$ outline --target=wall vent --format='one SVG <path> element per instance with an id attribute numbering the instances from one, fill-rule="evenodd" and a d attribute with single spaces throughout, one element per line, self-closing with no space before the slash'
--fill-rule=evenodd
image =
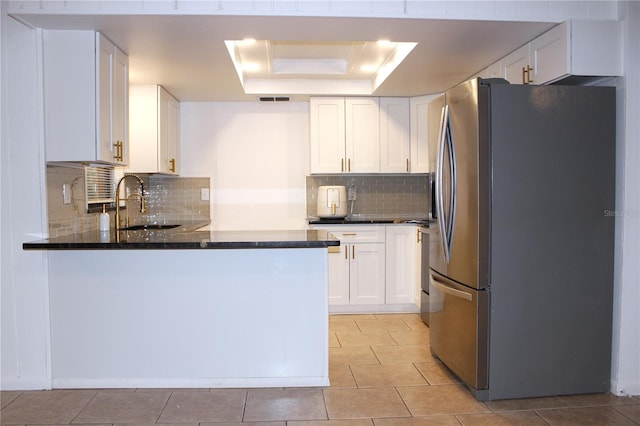
<path id="1" fill-rule="evenodd" d="M 286 102 L 290 101 L 290 97 L 286 96 L 281 96 L 277 97 L 261 97 L 258 99 L 262 102 Z"/>

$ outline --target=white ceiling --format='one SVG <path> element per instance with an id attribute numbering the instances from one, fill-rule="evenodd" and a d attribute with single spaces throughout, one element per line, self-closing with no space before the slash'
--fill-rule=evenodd
<path id="1" fill-rule="evenodd" d="M 368 18 L 278 17 L 237 16 L 171 16 L 25 15 L 20 18 L 37 27 L 52 29 L 94 29 L 102 32 L 130 56 L 130 84 L 147 83 L 160 84 L 182 101 L 256 101 L 259 95 L 245 95 L 223 40 L 250 39 L 279 41 L 330 42 L 387 40 L 418 43 L 408 56 L 373 94 L 377 96 L 413 96 L 441 92 L 472 75 L 555 25 L 551 23 Z M 295 95 L 292 100 L 304 99 L 305 96 Z M 274 96 L 287 96 L 289 93 L 273 93 Z"/>

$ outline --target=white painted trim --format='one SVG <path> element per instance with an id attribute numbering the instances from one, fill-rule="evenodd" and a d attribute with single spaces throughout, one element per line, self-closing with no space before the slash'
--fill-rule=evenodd
<path id="1" fill-rule="evenodd" d="M 8 12 L 24 15 L 38 14 L 109 15 L 188 15 L 269 16 L 301 16 L 342 17 L 365 16 L 373 18 L 437 19 L 518 21 L 560 22 L 563 18 L 600 19 L 617 19 L 617 2 L 560 2 L 569 4 L 576 3 L 573 7 L 555 5 L 556 0 L 537 1 L 535 7 L 529 6 L 527 2 L 503 0 L 447 1 L 420 1 L 374 0 L 370 1 L 354 0 L 275 2 L 268 0 L 241 0 L 221 2 L 216 0 L 176 0 L 172 2 L 162 2 L 151 0 L 109 2 L 90 0 L 80 0 L 63 2 L 48 0 L 8 0 Z"/>
<path id="2" fill-rule="evenodd" d="M 419 306 L 414 304 L 407 304 L 372 305 L 329 305 L 329 314 L 352 314 L 356 313 L 361 314 L 367 313 L 371 314 L 380 313 L 416 313 L 420 312 Z"/>
<path id="3" fill-rule="evenodd" d="M 112 379 L 53 379 L 53 388 L 58 389 L 133 388 L 247 388 L 270 387 L 322 387 L 330 385 L 328 378 L 324 377 L 271 378 L 218 378 L 196 379 L 147 379 L 143 378 L 137 379 L 128 378 Z"/>
<path id="4" fill-rule="evenodd" d="M 0 382 L 0 388 L 2 391 L 21 390 L 48 390 L 52 389 L 51 384 L 51 380 L 48 378 L 3 378 Z"/>
<path id="5" fill-rule="evenodd" d="M 40 189 L 39 187 L 40 200 L 47 200 L 46 152 L 45 139 L 44 110 L 44 70 L 43 47 L 43 30 L 39 27 L 36 31 L 37 75 L 37 83 L 40 88 L 38 91 L 38 102 L 39 106 L 38 110 L 39 146 L 39 161 L 42 166 L 40 169 Z M 51 330 L 49 294 L 49 279 L 43 281 L 43 290 L 47 296 L 47 302 L 44 307 L 45 349 L 44 347 L 45 363 L 45 379 L 48 384 L 48 388 L 51 388 L 52 377 Z M 41 205 L 41 229 L 48 237 L 48 203 L 43 201 Z M 43 254 L 42 259 L 44 272 L 48 275 L 48 256 Z"/>

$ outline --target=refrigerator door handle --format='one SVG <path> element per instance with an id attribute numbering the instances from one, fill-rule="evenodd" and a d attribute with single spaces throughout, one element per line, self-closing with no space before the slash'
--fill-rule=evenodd
<path id="1" fill-rule="evenodd" d="M 438 223 L 441 235 L 441 242 L 443 247 L 444 257 L 446 262 L 449 263 L 449 256 L 447 242 L 447 233 L 444 214 L 443 185 L 443 176 L 444 158 L 446 131 L 446 123 L 448 119 L 448 105 L 445 105 L 442 109 L 440 124 L 437 154 L 436 175 L 436 206 Z"/>
<path id="2" fill-rule="evenodd" d="M 447 109 L 446 125 L 445 129 L 449 160 L 448 162 L 450 166 L 449 172 L 450 176 L 450 189 L 449 212 L 447 235 L 447 248 L 448 246 L 447 260 L 449 263 L 451 255 L 451 250 L 453 242 L 454 227 L 455 221 L 457 191 L 456 164 L 454 140 L 450 124 L 449 112 Z"/>
<path id="3" fill-rule="evenodd" d="M 450 287 L 445 284 L 440 282 L 431 274 L 431 284 L 438 289 L 443 292 L 453 296 L 459 298 L 472 302 L 473 300 L 473 295 L 470 293 L 456 289 Z"/>
<path id="4" fill-rule="evenodd" d="M 440 129 L 440 135 L 438 147 L 438 155 L 436 171 L 437 194 L 438 222 L 441 234 L 441 241 L 443 246 L 444 258 L 446 263 L 450 262 L 454 228 L 456 201 L 456 164 L 453 136 L 451 131 L 449 105 L 444 105 L 442 115 Z M 449 178 L 449 195 L 447 217 L 444 213 L 444 177 L 445 155 L 449 169 L 447 171 Z"/>

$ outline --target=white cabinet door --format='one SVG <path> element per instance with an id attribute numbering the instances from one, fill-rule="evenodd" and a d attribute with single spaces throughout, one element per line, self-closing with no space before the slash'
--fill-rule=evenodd
<path id="1" fill-rule="evenodd" d="M 129 171 L 143 173 L 161 173 L 175 175 L 179 174 L 179 120 L 180 104 L 170 93 L 160 86 L 156 85 L 131 85 L 130 90 L 130 125 L 131 139 L 136 142 L 131 148 Z"/>
<path id="2" fill-rule="evenodd" d="M 345 103 L 345 114 L 346 166 L 345 171 L 359 173 L 376 173 L 380 171 L 379 104 L 378 98 L 346 98 Z"/>
<path id="3" fill-rule="evenodd" d="M 330 248 L 328 256 L 329 305 L 381 305 L 385 303 L 385 226 L 353 226 L 331 225 L 329 226 L 314 226 L 313 229 L 322 229 L 334 235 L 341 243 L 338 250 Z"/>
<path id="4" fill-rule="evenodd" d="M 131 85 L 130 90 L 130 108 L 129 112 L 130 134 L 131 140 L 136 142 L 131 146 L 130 153 L 130 161 L 128 169 L 132 172 L 145 173 L 153 173 L 158 171 L 158 139 L 159 135 L 158 120 L 158 90 L 157 85 Z"/>
<path id="5" fill-rule="evenodd" d="M 508 81 L 514 84 L 547 84 L 571 75 L 592 77 L 622 76 L 620 48 L 620 23 L 616 21 L 569 21 L 558 25 L 505 57 L 501 60 L 504 76 Z"/>
<path id="6" fill-rule="evenodd" d="M 479 72 L 475 77 L 479 77 L 484 79 L 493 78 L 504 78 L 504 71 L 502 65 L 502 61 L 498 61 Z"/>
<path id="7" fill-rule="evenodd" d="M 310 173 L 337 173 L 346 171 L 345 144 L 345 98 L 310 98 Z"/>
<path id="8" fill-rule="evenodd" d="M 97 71 L 96 80 L 98 86 L 97 109 L 97 140 L 98 159 L 103 159 L 112 158 L 117 162 L 116 154 L 119 150 L 119 146 L 115 144 L 115 139 L 112 143 L 112 125 L 111 127 L 113 96 L 112 98 L 113 65 L 115 58 L 115 46 L 106 39 L 98 34 L 96 34 L 97 52 L 96 67 Z"/>
<path id="9" fill-rule="evenodd" d="M 96 162 L 123 165 L 127 164 L 128 144 L 128 57 L 102 35 L 93 31 L 75 30 L 43 30 L 44 105 L 46 161 L 75 161 Z"/>
<path id="10" fill-rule="evenodd" d="M 416 226 L 394 225 L 386 227 L 386 303 L 389 304 L 413 303 L 415 299 L 416 285 L 418 280 L 417 273 L 417 264 L 419 261 L 419 254 L 420 242 L 418 233 L 419 231 Z"/>
<path id="11" fill-rule="evenodd" d="M 112 108 L 111 112 L 112 118 L 112 123 L 111 127 L 112 131 L 112 148 L 115 140 L 116 147 L 120 147 L 120 151 L 117 155 L 116 162 L 123 166 L 129 163 L 129 150 L 130 152 L 128 133 L 128 104 L 129 96 L 128 92 L 129 84 L 129 58 L 119 49 L 115 46 L 113 46 L 115 57 L 112 64 Z"/>
<path id="12" fill-rule="evenodd" d="M 354 244 L 350 245 L 350 304 L 385 304 L 385 243 L 366 243 L 364 244 Z"/>
<path id="13" fill-rule="evenodd" d="M 504 78 L 512 84 L 528 84 L 526 78 L 528 74 L 522 71 L 530 67 L 529 52 L 529 43 L 508 55 L 501 60 Z"/>
<path id="14" fill-rule="evenodd" d="M 179 175 L 179 118 L 180 106 L 178 101 L 168 92 L 163 88 L 158 86 L 159 111 L 158 115 L 159 141 L 158 146 L 159 156 L 158 171 L 163 173 Z"/>
<path id="15" fill-rule="evenodd" d="M 568 46 L 568 41 L 566 28 L 561 25 L 548 31 L 530 43 L 530 56 L 529 63 L 532 64 L 533 69 L 530 76 L 531 84 L 541 84 L 555 79 L 561 76 L 567 75 L 569 67 Z"/>
<path id="16" fill-rule="evenodd" d="M 349 260 L 350 245 L 340 245 L 336 251 L 329 249 L 328 260 L 328 281 L 329 305 L 349 305 L 349 287 L 350 283 L 349 268 L 350 258 Z"/>
<path id="17" fill-rule="evenodd" d="M 384 97 L 380 99 L 380 172 L 385 173 L 409 173 L 414 168 L 410 163 L 411 153 L 410 124 L 410 102 L 409 98 L 403 97 Z"/>
<path id="18" fill-rule="evenodd" d="M 97 130 L 97 142 L 98 160 L 123 165 L 128 164 L 128 155 L 129 151 L 128 140 L 128 57 L 100 33 L 96 33 L 96 61 L 98 93 Z"/>
<path id="19" fill-rule="evenodd" d="M 410 105 L 410 120 L 411 158 L 410 167 L 411 173 L 428 173 L 436 169 L 431 167 L 431 163 L 435 163 L 435 156 L 431 154 L 429 146 L 430 133 L 435 125 L 435 132 L 437 133 L 439 129 L 439 116 L 434 120 L 429 112 L 429 106 L 432 101 L 440 95 L 429 95 L 411 98 Z"/>

